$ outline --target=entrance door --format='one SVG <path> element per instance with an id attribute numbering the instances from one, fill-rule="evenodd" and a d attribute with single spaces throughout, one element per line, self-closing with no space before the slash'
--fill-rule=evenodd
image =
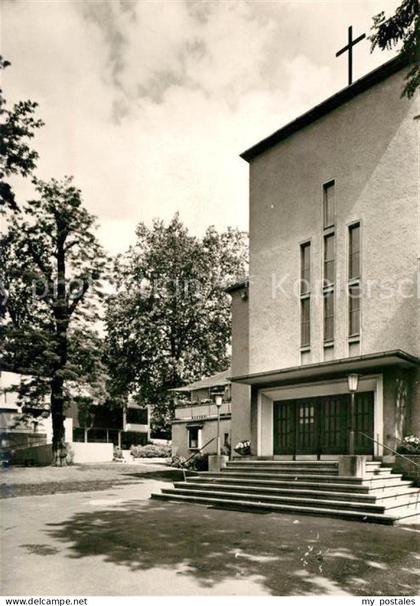
<path id="1" fill-rule="evenodd" d="M 349 416 L 349 399 L 347 395 L 336 395 L 318 399 L 318 421 L 319 427 L 318 434 L 319 444 L 318 454 L 342 454 L 347 451 Z"/>
<path id="2" fill-rule="evenodd" d="M 374 416 L 373 412 L 374 406 L 374 397 L 372 392 L 366 392 L 364 393 L 356 394 L 355 405 L 355 435 L 354 446 L 355 454 L 374 454 L 374 442 L 367 437 L 366 436 L 374 437 Z"/>
<path id="3" fill-rule="evenodd" d="M 274 402 L 273 419 L 274 443 L 274 454 L 343 454 L 348 453 L 348 444 L 350 424 L 350 395 L 339 395 Z M 362 434 L 373 437 L 373 416 L 374 404 L 373 392 L 356 394 L 355 409 L 355 454 L 373 454 L 373 442 Z"/>
<path id="4" fill-rule="evenodd" d="M 318 440 L 317 431 L 317 400 L 313 398 L 307 398 L 309 399 L 298 400 L 295 404 L 297 418 L 296 421 L 295 442 L 297 451 L 303 454 L 310 454 L 317 451 L 317 444 Z"/>

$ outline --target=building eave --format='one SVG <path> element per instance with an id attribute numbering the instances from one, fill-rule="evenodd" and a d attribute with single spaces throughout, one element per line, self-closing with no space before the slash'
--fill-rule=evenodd
<path id="1" fill-rule="evenodd" d="M 231 377 L 232 382 L 258 386 L 288 384 L 316 380 L 320 380 L 345 375 L 352 372 L 369 373 L 391 366 L 398 366 L 408 368 L 413 368 L 420 365 L 420 358 L 407 353 L 401 350 L 393 350 L 384 352 L 326 361 L 318 363 L 297 366 L 251 374 Z"/>
<path id="2" fill-rule="evenodd" d="M 358 95 L 384 80 L 408 65 L 408 60 L 404 55 L 400 54 L 369 73 L 314 107 L 291 122 L 281 128 L 240 154 L 240 157 L 249 162 L 274 146 L 278 143 L 283 140 L 344 104 Z"/>
<path id="3" fill-rule="evenodd" d="M 196 391 L 207 389 L 211 389 L 217 387 L 225 387 L 231 383 L 229 377 L 231 370 L 227 369 L 209 377 L 204 378 L 191 384 L 170 389 L 169 392 L 180 393 L 190 393 Z"/>

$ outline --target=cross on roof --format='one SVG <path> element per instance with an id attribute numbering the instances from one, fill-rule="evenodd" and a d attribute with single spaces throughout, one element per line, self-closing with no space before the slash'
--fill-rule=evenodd
<path id="1" fill-rule="evenodd" d="M 352 68 L 353 62 L 352 49 L 354 45 L 355 45 L 366 37 L 365 33 L 361 35 L 354 40 L 352 38 L 352 26 L 348 26 L 348 44 L 336 53 L 336 57 L 337 57 L 344 53 L 348 51 L 348 84 L 351 85 L 352 83 Z"/>

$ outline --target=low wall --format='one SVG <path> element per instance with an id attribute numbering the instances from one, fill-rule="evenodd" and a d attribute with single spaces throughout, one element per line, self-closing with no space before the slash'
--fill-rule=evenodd
<path id="1" fill-rule="evenodd" d="M 2 446 L 7 448 L 8 447 L 12 449 L 19 448 L 28 448 L 34 446 L 38 446 L 47 444 L 47 435 L 44 433 L 34 432 L 4 431 L 1 436 Z"/>
<path id="2" fill-rule="evenodd" d="M 52 444 L 45 444 L 43 445 L 19 449 L 13 452 L 11 458 L 12 465 L 47 466 L 52 463 Z"/>
<path id="3" fill-rule="evenodd" d="M 72 443 L 68 445 L 74 456 L 72 462 L 76 464 L 85 463 L 94 463 L 111 462 L 113 459 L 113 443 Z M 49 466 L 52 462 L 52 444 L 46 444 L 44 445 L 36 446 L 14 450 L 10 461 L 13 465 L 42 466 Z"/>
<path id="4" fill-rule="evenodd" d="M 70 445 L 74 454 L 73 461 L 74 464 L 83 463 L 110 462 L 113 460 L 113 443 L 90 443 L 74 442 Z"/>

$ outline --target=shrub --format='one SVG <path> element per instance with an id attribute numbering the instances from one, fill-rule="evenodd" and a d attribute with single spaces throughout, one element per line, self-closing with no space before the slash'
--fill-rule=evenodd
<path id="1" fill-rule="evenodd" d="M 250 455 L 251 453 L 251 444 L 249 440 L 244 440 L 240 442 L 235 446 L 234 450 L 237 454 L 244 455 Z"/>
<path id="2" fill-rule="evenodd" d="M 184 468 L 185 466 L 186 460 L 184 457 L 174 456 L 171 460 L 171 466 L 177 468 Z"/>
<path id="3" fill-rule="evenodd" d="M 403 438 L 401 444 L 397 447 L 397 452 L 401 454 L 413 454 L 420 455 L 420 438 L 414 435 L 410 435 Z"/>
<path id="4" fill-rule="evenodd" d="M 121 448 L 117 447 L 119 446 L 114 446 L 113 453 L 113 459 L 115 460 L 119 460 L 123 459 L 123 454 Z"/>
<path id="5" fill-rule="evenodd" d="M 157 458 L 161 457 L 163 458 L 167 458 L 171 456 L 171 446 L 167 445 L 162 445 L 148 444 L 144 446 L 131 446 L 130 450 L 131 454 L 134 458 Z"/>
<path id="6" fill-rule="evenodd" d="M 201 453 L 190 459 L 186 459 L 183 457 L 176 456 L 172 458 L 171 465 L 173 467 L 187 469 L 193 471 L 208 471 L 208 453 Z"/>

